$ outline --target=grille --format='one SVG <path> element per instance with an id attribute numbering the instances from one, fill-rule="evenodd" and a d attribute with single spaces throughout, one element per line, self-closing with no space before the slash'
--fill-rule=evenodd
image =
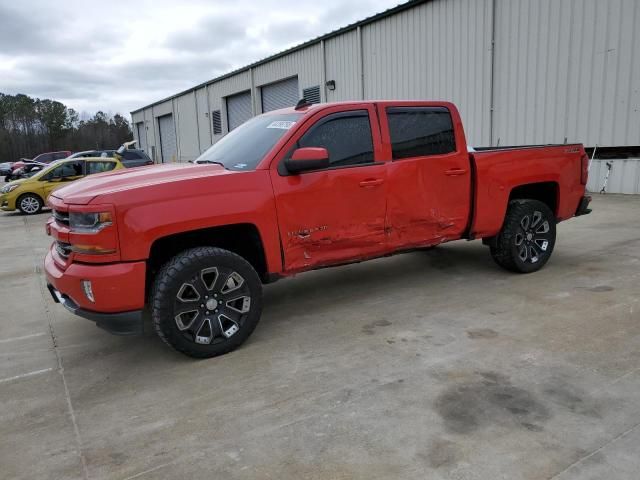
<path id="1" fill-rule="evenodd" d="M 69 216 L 68 212 L 63 212 L 55 210 L 53 210 L 53 216 L 56 222 L 57 223 L 62 225 L 69 226 Z"/>
<path id="2" fill-rule="evenodd" d="M 67 243 L 56 241 L 55 246 L 55 248 L 58 254 L 66 260 L 69 256 L 71 252 L 71 245 Z"/>

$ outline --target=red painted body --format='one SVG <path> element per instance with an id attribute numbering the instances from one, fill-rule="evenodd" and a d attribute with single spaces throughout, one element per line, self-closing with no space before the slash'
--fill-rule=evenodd
<path id="1" fill-rule="evenodd" d="M 251 171 L 231 171 L 217 165 L 163 165 L 96 175 L 57 190 L 48 201 L 56 211 L 111 211 L 115 222 L 97 234 L 71 233 L 68 228 L 51 219 L 47 227 L 54 240 L 74 245 L 95 244 L 115 252 L 104 255 L 72 255 L 64 259 L 53 246 L 44 263 L 48 281 L 59 291 L 71 297 L 81 308 L 99 312 L 114 312 L 141 309 L 145 303 L 145 268 L 154 242 L 171 235 L 220 226 L 251 224 L 259 232 L 268 275 L 283 276 L 330 265 L 347 263 L 458 239 L 492 237 L 500 231 L 512 189 L 528 184 L 553 183 L 557 198 L 556 216 L 560 221 L 573 217 L 586 188 L 580 179 L 584 150 L 581 145 L 565 145 L 496 149 L 469 153 L 460 116 L 454 104 L 444 102 L 356 102 L 316 105 L 299 110 L 302 116 Z M 283 176 L 279 167 L 300 137 L 316 122 L 327 115 L 352 110 L 368 110 L 374 146 L 374 163 Z M 457 150 L 453 153 L 393 161 L 385 108 L 395 106 L 431 106 L 448 108 L 453 119 Z M 85 299 L 78 284 L 82 278 L 94 281 L 95 304 Z M 291 114 L 294 110 L 288 109 L 268 115 Z"/>

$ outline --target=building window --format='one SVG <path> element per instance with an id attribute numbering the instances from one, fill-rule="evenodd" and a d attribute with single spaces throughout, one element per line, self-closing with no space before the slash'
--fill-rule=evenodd
<path id="1" fill-rule="evenodd" d="M 222 134 L 221 112 L 220 110 L 216 110 L 212 111 L 212 116 L 213 134 L 216 135 Z"/>
<path id="2" fill-rule="evenodd" d="M 315 86 L 303 89 L 303 98 L 308 102 L 312 104 L 316 104 L 321 102 L 320 93 L 320 86 Z"/>
<path id="3" fill-rule="evenodd" d="M 393 159 L 400 159 L 442 154 L 454 152 L 456 148 L 451 115 L 447 108 L 440 107 L 393 107 L 386 110 L 392 146 Z"/>

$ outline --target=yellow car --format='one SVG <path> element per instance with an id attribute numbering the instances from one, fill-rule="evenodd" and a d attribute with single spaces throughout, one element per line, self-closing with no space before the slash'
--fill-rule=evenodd
<path id="1" fill-rule="evenodd" d="M 0 208 L 5 211 L 19 210 L 24 214 L 32 215 L 41 211 L 45 204 L 47 198 L 52 191 L 71 182 L 92 174 L 125 168 L 118 158 L 96 157 L 94 158 L 77 158 L 59 161 L 46 168 L 29 178 L 16 180 L 7 184 L 0 189 Z"/>

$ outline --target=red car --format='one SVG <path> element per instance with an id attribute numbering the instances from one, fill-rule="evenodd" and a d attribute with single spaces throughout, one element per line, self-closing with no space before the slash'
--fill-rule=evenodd
<path id="1" fill-rule="evenodd" d="M 149 306 L 154 329 L 165 342 L 177 350 L 193 357 L 209 357 L 225 353 L 239 346 L 255 329 L 262 311 L 262 284 L 304 271 L 365 260 L 460 239 L 482 239 L 497 263 L 509 271 L 525 273 L 537 271 L 550 259 L 556 241 L 556 223 L 590 212 L 586 192 L 588 159 L 581 144 L 469 149 L 457 107 L 447 102 L 400 101 L 356 102 L 310 105 L 301 102 L 297 107 L 260 115 L 228 134 L 200 157 L 209 164 L 158 166 L 110 173 L 74 183 L 55 191 L 49 200 L 54 212 L 46 227 L 55 240 L 45 260 L 46 279 L 54 299 L 79 316 L 96 321 L 97 325 L 119 335 L 142 332 L 142 309 Z"/>

